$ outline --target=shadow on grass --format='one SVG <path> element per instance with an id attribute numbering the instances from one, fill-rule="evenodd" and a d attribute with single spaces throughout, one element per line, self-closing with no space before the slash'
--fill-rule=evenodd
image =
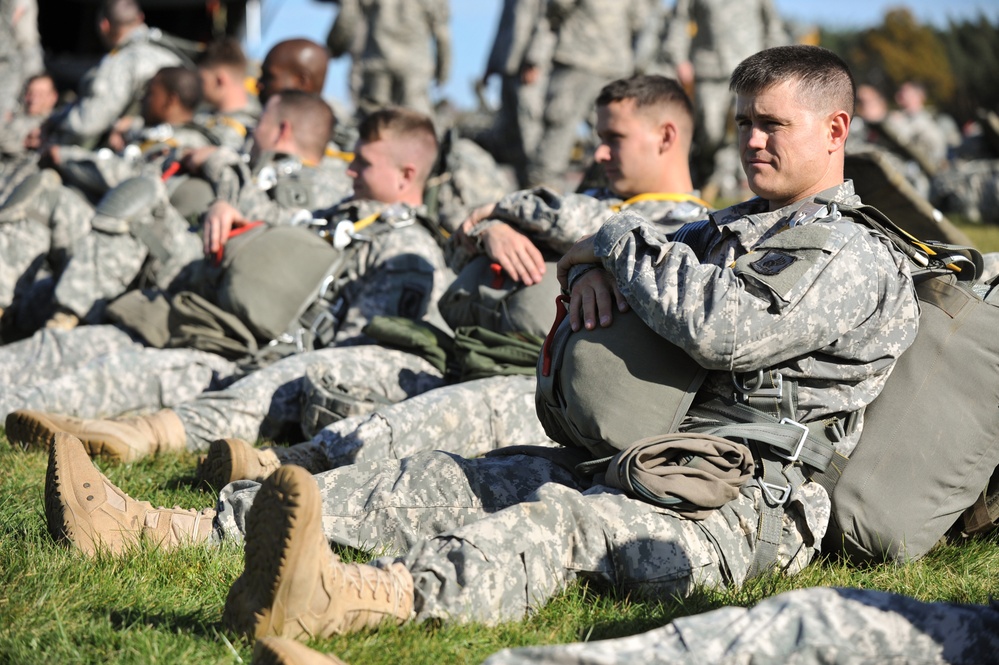
<path id="1" fill-rule="evenodd" d="M 234 642 L 238 640 L 235 636 L 228 634 L 218 622 L 206 623 L 202 617 L 195 613 L 170 612 L 164 613 L 150 612 L 137 608 L 128 608 L 122 610 L 108 609 L 100 613 L 108 616 L 111 624 L 116 630 L 123 630 L 135 627 L 148 627 L 173 633 L 182 633 L 201 638 L 214 640 L 219 633 L 224 633 Z"/>

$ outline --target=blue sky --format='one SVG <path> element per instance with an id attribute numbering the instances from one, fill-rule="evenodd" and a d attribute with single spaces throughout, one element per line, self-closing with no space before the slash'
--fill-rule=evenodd
<path id="1" fill-rule="evenodd" d="M 974 18 L 983 13 L 994 21 L 999 19 L 999 0 L 842 0 L 817 2 L 809 0 L 775 0 L 777 7 L 786 18 L 806 23 L 819 23 L 827 27 L 862 27 L 879 23 L 888 9 L 900 6 L 907 6 L 920 21 L 943 25 L 950 19 Z M 481 75 L 492 41 L 502 0 L 451 0 L 451 26 L 454 56 L 451 79 L 445 87 L 432 93 L 435 98 L 448 97 L 461 108 L 474 105 L 472 82 Z M 314 0 L 262 0 L 263 31 L 259 43 L 247 46 L 250 57 L 260 59 L 275 42 L 291 37 L 307 37 L 323 43 L 336 12 L 335 4 Z M 324 94 L 346 103 L 348 99 L 346 84 L 348 61 L 332 61 Z"/>

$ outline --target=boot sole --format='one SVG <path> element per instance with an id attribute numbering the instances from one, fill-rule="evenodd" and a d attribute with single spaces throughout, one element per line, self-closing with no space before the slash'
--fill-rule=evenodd
<path id="1" fill-rule="evenodd" d="M 241 470 L 236 463 L 233 448 L 234 444 L 228 439 L 218 439 L 211 443 L 207 454 L 200 467 L 200 479 L 202 483 L 211 487 L 217 491 L 234 481 L 242 478 L 236 476 Z"/>
<path id="2" fill-rule="evenodd" d="M 25 450 L 51 449 L 56 433 L 64 431 L 41 413 L 28 410 L 20 410 L 9 413 L 5 422 L 6 433 L 9 441 Z"/>
<path id="3" fill-rule="evenodd" d="M 90 458 L 81 442 L 70 434 L 59 432 L 55 436 L 49 452 L 49 460 L 46 475 L 44 503 L 47 527 L 50 534 L 57 542 L 67 542 L 92 557 L 97 551 L 97 544 L 93 538 L 93 529 L 88 530 L 77 518 L 78 515 L 86 515 L 87 511 L 77 500 L 73 485 L 79 481 L 84 489 L 89 489 L 96 483 L 101 487 L 99 478 L 87 480 L 74 479 L 72 470 L 80 465 L 92 466 Z"/>
<path id="4" fill-rule="evenodd" d="M 5 424 L 8 439 L 25 450 L 51 449 L 56 434 L 67 432 L 59 424 L 39 411 L 21 410 L 8 414 Z M 112 437 L 88 436 L 73 436 L 81 442 L 90 457 L 99 457 L 106 460 L 119 463 L 128 461 L 129 449 L 126 445 Z"/>
<path id="5" fill-rule="evenodd" d="M 300 564 L 304 558 L 315 558 L 317 546 L 329 547 L 322 533 L 321 502 L 317 484 L 307 470 L 295 466 L 282 466 L 263 483 L 248 517 L 245 550 L 245 570 L 230 590 L 223 615 L 223 623 L 235 632 L 255 638 L 274 636 L 293 638 L 313 635 L 295 616 L 289 617 L 287 609 L 301 603 L 287 602 L 297 594 L 306 593 L 311 597 L 314 572 Z M 315 536 L 317 529 L 320 535 L 319 542 Z"/>

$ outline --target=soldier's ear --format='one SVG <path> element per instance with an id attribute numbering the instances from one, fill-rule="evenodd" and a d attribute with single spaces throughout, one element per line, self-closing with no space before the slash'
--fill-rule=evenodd
<path id="1" fill-rule="evenodd" d="M 671 147 L 676 144 L 679 139 L 679 134 L 677 126 L 674 122 L 667 120 L 662 123 L 659 128 L 660 146 L 660 153 L 664 153 L 670 150 Z"/>
<path id="2" fill-rule="evenodd" d="M 850 121 L 850 115 L 844 111 L 836 111 L 831 114 L 828 121 L 828 134 L 830 145 L 830 152 L 834 152 L 843 148 L 849 131 Z"/>
<path id="3" fill-rule="evenodd" d="M 410 163 L 405 163 L 400 169 L 403 178 L 399 188 L 402 189 L 403 185 L 408 186 L 415 182 L 417 174 L 417 170 L 414 164 Z"/>

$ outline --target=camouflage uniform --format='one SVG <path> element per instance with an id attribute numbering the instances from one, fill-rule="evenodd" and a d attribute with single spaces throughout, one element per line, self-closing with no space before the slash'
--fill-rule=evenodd
<path id="1" fill-rule="evenodd" d="M 528 168 L 528 182 L 538 185 L 558 183 L 568 166 L 579 123 L 586 117 L 602 87 L 608 82 L 634 74 L 634 41 L 645 26 L 648 7 L 646 0 L 553 0 L 547 4 L 547 16 L 556 36 L 551 73 L 546 94 L 542 136 Z"/>
<path id="2" fill-rule="evenodd" d="M 497 203 L 491 218 L 507 223 L 530 237 L 537 244 L 561 256 L 580 238 L 596 232 L 616 211 L 629 210 L 641 215 L 655 224 L 666 234 L 674 231 L 687 222 L 705 219 L 709 211 L 699 201 L 670 198 L 659 200 L 653 198 L 626 202 L 617 195 L 607 189 L 591 190 L 583 193 L 560 195 L 550 189 L 543 187 L 512 192 Z M 469 235 L 477 238 L 491 223 L 486 221 L 475 227 Z"/>
<path id="3" fill-rule="evenodd" d="M 163 67 L 183 65 L 182 59 L 172 50 L 157 42 L 163 33 L 143 24 L 128 34 L 123 42 L 102 58 L 99 64 L 86 74 L 81 84 L 80 98 L 53 119 L 59 142 L 92 145 L 141 99 L 147 82 Z"/>
<path id="4" fill-rule="evenodd" d="M 347 466 L 316 476 L 323 498 L 325 535 L 337 545 L 375 549 L 387 547 L 404 551 L 400 559 L 381 558 L 376 566 L 401 561 L 414 576 L 416 618 L 494 622 L 519 619 L 578 577 L 600 580 L 630 594 L 658 596 L 689 593 L 697 584 L 741 584 L 753 561 L 764 498 L 758 479 L 749 482 L 736 499 L 698 522 L 600 485 L 586 484 L 557 464 L 539 456 L 515 455 L 468 459 L 442 452 L 425 452 L 406 459 Z M 732 371 L 778 370 L 798 385 L 797 421 L 805 422 L 861 410 L 879 393 L 897 357 L 914 339 L 919 314 L 905 258 L 866 229 L 834 215 L 780 233 L 803 202 L 772 213 L 757 199 L 713 215 L 717 230 L 698 260 L 690 246 L 671 243 L 638 216 L 626 212 L 603 225 L 594 247 L 634 308 L 656 332 L 684 348 L 710 371 L 702 396 L 732 396 Z M 780 520 L 776 565 L 793 574 L 811 560 L 824 533 L 830 513 L 829 497 L 817 483 L 805 482 L 788 495 Z M 846 203 L 857 202 L 850 182 L 822 194 Z M 845 433 L 838 447 L 848 454 L 860 433 Z M 232 523 L 223 502 L 217 535 Z M 788 271 L 780 281 L 767 279 L 775 266 Z M 707 421 L 687 418 L 684 429 L 705 425 Z M 233 488 L 227 502 L 236 505 Z"/>
<path id="5" fill-rule="evenodd" d="M 254 174 L 238 153 L 220 147 L 203 166 L 204 175 L 219 199 L 230 202 L 248 219 L 265 221 L 271 224 L 291 224 L 296 218 L 299 223 L 313 219 L 311 211 L 333 204 L 345 191 L 345 174 L 336 163 L 324 160 L 316 167 L 305 166 L 297 157 L 277 156 L 260 160 Z M 61 276 L 55 292 L 56 304 L 90 321 L 101 321 L 106 303 L 123 293 L 139 273 L 150 251 L 146 242 L 112 219 L 112 224 L 89 233 L 74 245 L 72 260 Z M 168 289 L 184 267 L 202 256 L 202 240 L 189 227 L 188 222 L 170 205 L 166 187 L 157 184 L 159 194 L 146 217 L 156 220 L 157 235 L 169 255 L 153 268 L 157 287 Z"/>
<path id="6" fill-rule="evenodd" d="M 247 108 L 235 111 L 225 112 L 216 112 L 197 116 L 195 122 L 209 130 L 216 138 L 220 146 L 236 151 L 242 150 L 253 128 L 259 119 L 261 111 L 259 104 L 255 99 Z"/>
<path id="7" fill-rule="evenodd" d="M 945 211 L 958 213 L 975 222 L 993 224 L 999 223 L 999 159 L 977 159 L 955 162 L 951 168 L 939 172 L 932 180 L 932 200 Z"/>
<path id="8" fill-rule="evenodd" d="M 491 152 L 501 156 L 501 160 L 513 165 L 521 187 L 527 184 L 527 159 L 535 151 L 541 135 L 544 106 L 544 98 L 554 42 L 544 11 L 544 4 L 538 0 L 505 0 L 485 72 L 485 78 L 495 73 L 501 77 L 500 104 L 493 128 L 486 140 Z M 530 67 L 538 68 L 540 77 L 530 85 L 521 81 L 522 71 Z"/>
<path id="9" fill-rule="evenodd" d="M 18 295 L 29 287 L 43 268 L 48 267 L 58 270 L 64 266 L 75 245 L 90 232 L 94 207 L 75 190 L 63 186 L 57 173 L 49 169 L 26 176 L 0 208 L 0 307 L 8 308 Z"/>
<path id="10" fill-rule="evenodd" d="M 666 31 L 661 58 L 673 66 L 685 61 L 691 62 L 694 70 L 695 130 L 694 145 L 695 184 L 703 183 L 714 170 L 714 155 L 726 141 L 726 128 L 734 98 L 728 87 L 730 74 L 743 59 L 763 49 L 788 43 L 789 39 L 779 15 L 770 0 L 755 0 L 740 2 L 725 0 L 678 0 Z"/>
<path id="11" fill-rule="evenodd" d="M 763 600 L 752 608 L 726 607 L 698 615 L 680 618 L 661 628 L 630 637 L 558 646 L 508 649 L 489 657 L 483 665 L 529 664 L 572 665 L 610 665 L 640 662 L 652 665 L 701 665 L 705 663 L 793 663 L 800 665 L 863 663 L 907 663 L 969 665 L 991 662 L 999 651 L 999 604 L 981 606 L 923 602 L 913 598 L 874 590 L 818 587 L 791 591 Z"/>
<path id="12" fill-rule="evenodd" d="M 361 57 L 361 85 L 358 109 L 365 114 L 391 104 L 403 106 L 428 114 L 433 111 L 429 95 L 431 78 L 443 83 L 447 78 L 450 66 L 449 6 L 447 0 L 360 0 L 361 11 L 367 27 L 367 38 Z"/>
<path id="13" fill-rule="evenodd" d="M 31 409 L 89 418 L 104 418 L 171 407 L 191 400 L 204 391 L 218 388 L 238 371 L 235 364 L 214 354 L 188 349 L 159 350 L 145 347 L 114 326 L 82 326 L 70 331 L 39 330 L 33 337 L 0 348 L 0 418 L 17 409 Z"/>

